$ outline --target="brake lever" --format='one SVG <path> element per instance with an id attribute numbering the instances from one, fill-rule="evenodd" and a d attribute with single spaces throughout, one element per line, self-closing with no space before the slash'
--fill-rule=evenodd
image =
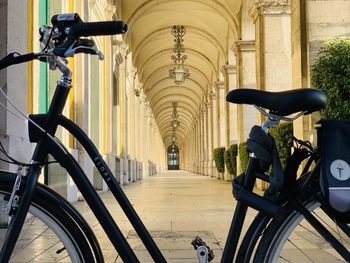
<path id="1" fill-rule="evenodd" d="M 104 56 L 102 52 L 96 49 L 90 47 L 82 46 L 78 46 L 74 48 L 69 48 L 64 54 L 65 57 L 70 57 L 75 55 L 73 54 L 82 53 L 94 55 L 97 55 L 100 61 L 104 59 Z"/>

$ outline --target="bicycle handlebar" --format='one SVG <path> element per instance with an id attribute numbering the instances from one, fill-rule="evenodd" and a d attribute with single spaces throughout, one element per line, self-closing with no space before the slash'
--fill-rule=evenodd
<path id="1" fill-rule="evenodd" d="M 104 21 L 102 22 L 88 22 L 86 23 L 82 22 L 74 24 L 69 27 L 69 33 L 64 43 L 54 49 L 54 54 L 62 57 L 71 56 L 74 52 L 71 51 L 75 48 L 74 45 L 79 39 L 82 35 L 84 37 L 93 36 L 112 35 L 125 33 L 127 30 L 127 25 L 122 21 Z"/>
<path id="2" fill-rule="evenodd" d="M 52 22 L 56 27 L 57 33 L 59 37 L 56 40 L 56 47 L 52 46 L 48 53 L 47 49 L 40 53 L 30 53 L 23 55 L 21 55 L 15 52 L 8 55 L 0 60 L 0 70 L 8 67 L 12 65 L 31 61 L 35 59 L 44 59 L 44 57 L 53 56 L 63 57 L 72 56 L 77 53 L 97 54 L 100 57 L 104 57 L 98 54 L 101 53 L 91 48 L 91 43 L 86 40 L 81 42 L 80 37 L 97 36 L 121 34 L 125 33 L 127 30 L 127 24 L 122 21 L 85 22 L 82 22 L 78 14 L 64 14 L 62 15 L 56 15 L 52 18 Z M 44 34 L 50 35 L 49 40 L 50 42 L 52 31 L 45 31 L 42 34 L 41 42 Z M 46 27 L 47 30 L 51 29 L 50 27 Z"/>
<path id="3" fill-rule="evenodd" d="M 78 23 L 71 26 L 70 29 L 76 38 L 77 37 L 99 36 L 106 35 L 112 35 L 125 33 L 127 30 L 127 25 L 122 21 L 105 21 L 101 22 L 94 22 Z"/>

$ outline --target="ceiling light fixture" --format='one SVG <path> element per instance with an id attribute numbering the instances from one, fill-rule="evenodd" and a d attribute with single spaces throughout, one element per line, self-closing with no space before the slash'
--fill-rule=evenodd
<path id="1" fill-rule="evenodd" d="M 180 124 L 179 120 L 178 122 L 178 117 L 177 106 L 177 102 L 173 101 L 172 104 L 173 109 L 172 114 L 172 121 L 171 119 L 170 123 L 172 127 L 173 132 L 172 137 L 172 144 L 175 145 L 177 139 L 176 135 L 176 131 Z"/>
<path id="2" fill-rule="evenodd" d="M 176 84 L 179 85 L 183 84 L 186 78 L 190 76 L 190 70 L 184 67 L 184 62 L 187 58 L 187 56 L 183 54 L 181 54 L 185 51 L 183 43 L 183 37 L 186 33 L 184 26 L 177 25 L 172 28 L 171 32 L 174 37 L 175 37 L 174 42 L 175 42 L 174 47 L 174 53 L 171 57 L 174 62 L 174 66 L 173 68 L 169 70 L 169 74 Z"/>

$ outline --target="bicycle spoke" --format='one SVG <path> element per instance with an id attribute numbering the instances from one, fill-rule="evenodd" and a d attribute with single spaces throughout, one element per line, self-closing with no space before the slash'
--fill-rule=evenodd
<path id="1" fill-rule="evenodd" d="M 316 261 L 312 261 L 314 260 L 310 257 L 301 249 L 293 242 L 289 239 L 286 240 L 291 243 L 299 252 L 307 257 L 310 261 L 311 262 L 315 263 L 314 262 Z"/>

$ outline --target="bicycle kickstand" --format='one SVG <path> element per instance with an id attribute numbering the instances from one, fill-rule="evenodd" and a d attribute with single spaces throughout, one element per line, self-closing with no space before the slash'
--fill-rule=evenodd
<path id="1" fill-rule="evenodd" d="M 200 263 L 207 263 L 213 260 L 215 256 L 214 255 L 213 251 L 211 250 L 209 246 L 207 246 L 205 242 L 199 237 L 197 236 L 191 243 L 196 251 L 199 262 Z"/>

